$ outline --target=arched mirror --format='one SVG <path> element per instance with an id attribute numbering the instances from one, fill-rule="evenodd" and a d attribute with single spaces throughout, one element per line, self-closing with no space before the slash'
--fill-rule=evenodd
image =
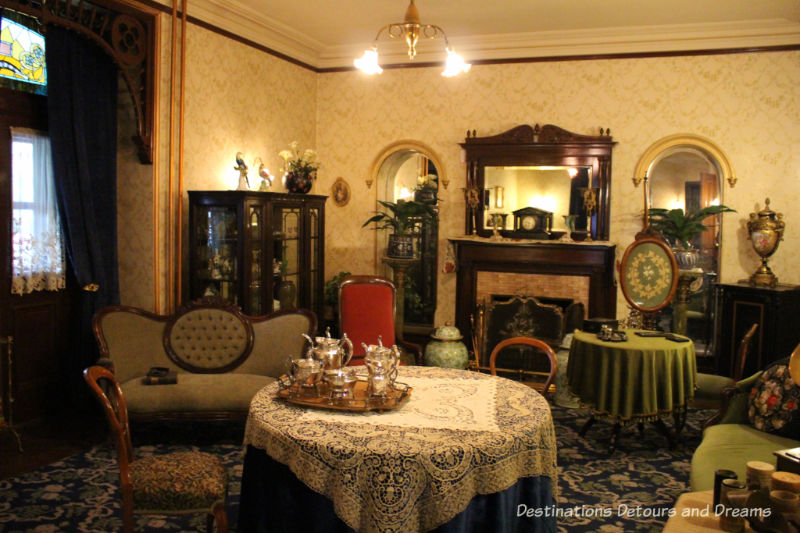
<path id="1" fill-rule="evenodd" d="M 439 183 L 446 183 L 439 161 L 431 150 L 423 144 L 413 141 L 402 141 L 385 148 L 374 162 L 372 174 L 376 184 L 378 201 L 394 202 L 411 199 L 422 202 L 431 203 L 435 208 L 438 201 Z M 413 230 L 415 251 L 418 258 L 408 269 L 405 276 L 403 321 L 405 332 L 421 332 L 427 335 L 434 322 L 437 290 L 438 220 L 434 219 L 416 223 Z M 386 231 L 377 231 L 377 248 L 379 255 L 386 249 L 388 236 Z M 379 274 L 392 279 L 393 271 L 378 256 L 377 261 Z"/>
<path id="2" fill-rule="evenodd" d="M 651 208 L 671 210 L 680 209 L 686 214 L 695 213 L 706 207 L 723 204 L 723 186 L 726 181 L 732 188 L 736 181 L 727 157 L 714 143 L 703 137 L 691 134 L 679 134 L 663 138 L 649 147 L 637 164 L 634 176 L 634 185 L 643 185 L 644 210 L 643 223 L 646 230 L 648 225 L 647 214 Z M 712 215 L 701 221 L 708 228 L 691 237 L 690 244 L 699 251 L 694 261 L 681 266 L 678 291 L 672 304 L 665 312 L 660 325 L 664 329 L 687 335 L 693 339 L 698 357 L 713 356 L 713 338 L 714 309 L 713 284 L 718 279 L 720 263 L 722 215 Z"/>

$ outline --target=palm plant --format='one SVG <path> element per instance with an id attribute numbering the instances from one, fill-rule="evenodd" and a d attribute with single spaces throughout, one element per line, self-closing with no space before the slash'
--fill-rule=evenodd
<path id="1" fill-rule="evenodd" d="M 683 209 L 649 208 L 648 213 L 651 227 L 656 230 L 668 241 L 673 245 L 679 245 L 686 249 L 690 249 L 692 241 L 708 227 L 702 223 L 707 217 L 726 212 L 734 212 L 736 211 L 723 205 L 711 205 L 698 210 L 685 213 Z"/>
<path id="2" fill-rule="evenodd" d="M 436 217 L 436 212 L 432 205 L 412 200 L 399 200 L 395 202 L 378 201 L 378 203 L 386 209 L 386 211 L 376 211 L 374 215 L 365 222 L 361 227 L 365 227 L 374 222 L 376 223 L 375 229 L 391 229 L 395 235 L 404 235 L 410 232 L 416 222 L 428 220 L 432 219 Z"/>

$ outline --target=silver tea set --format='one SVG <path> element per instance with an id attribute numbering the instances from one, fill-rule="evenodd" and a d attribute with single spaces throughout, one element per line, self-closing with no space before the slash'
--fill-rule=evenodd
<path id="1" fill-rule="evenodd" d="M 400 352 L 396 345 L 389 347 L 383 346 L 379 335 L 377 345 L 368 345 L 362 342 L 365 352 L 366 377 L 356 373 L 357 367 L 347 367 L 353 355 L 353 343 L 344 332 L 342 339 L 332 338 L 328 327 L 325 337 L 312 337 L 302 334 L 310 345 L 304 357 L 289 360 L 289 376 L 282 376 L 279 382 L 281 388 L 288 389 L 290 393 L 308 397 L 327 397 L 331 402 L 353 400 L 356 381 L 367 380 L 367 400 L 385 400 L 394 389 L 400 360 Z M 401 390 L 408 389 L 406 385 L 398 384 Z"/>

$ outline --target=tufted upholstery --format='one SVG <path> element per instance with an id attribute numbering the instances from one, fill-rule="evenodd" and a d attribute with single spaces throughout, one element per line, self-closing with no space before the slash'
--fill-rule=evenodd
<path id="1" fill-rule="evenodd" d="M 153 419 L 245 417 L 253 394 L 286 372 L 286 359 L 302 356 L 305 344 L 302 332 L 314 336 L 316 329 L 316 318 L 310 310 L 286 310 L 259 317 L 243 315 L 238 308 L 219 299 L 201 299 L 187 305 L 173 315 L 157 315 L 131 306 L 113 306 L 102 309 L 94 316 L 94 330 L 102 356 L 100 363 L 112 369 L 128 400 L 128 409 L 132 419 Z M 146 385 L 143 378 L 154 365 L 177 370 L 178 383 L 167 385 Z"/>
<path id="2" fill-rule="evenodd" d="M 227 310 L 208 308 L 188 312 L 177 317 L 175 321 L 170 323 L 165 339 L 165 348 L 176 363 L 184 363 L 188 366 L 207 369 L 225 367 L 235 364 L 243 357 L 247 356 L 252 348 L 253 338 L 252 329 L 242 316 Z"/>

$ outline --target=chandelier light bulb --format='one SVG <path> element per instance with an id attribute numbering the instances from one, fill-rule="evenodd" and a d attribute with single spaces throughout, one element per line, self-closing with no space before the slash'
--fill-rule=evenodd
<path id="1" fill-rule="evenodd" d="M 441 75 L 448 77 L 453 77 L 463 72 L 467 72 L 471 69 L 471 64 L 465 62 L 461 56 L 450 49 L 447 49 L 448 56 L 447 56 L 445 68 Z"/>
<path id="2" fill-rule="evenodd" d="M 414 0 L 410 0 L 403 22 L 388 24 L 380 29 L 376 35 L 372 49 L 368 50 L 359 58 L 354 61 L 354 66 L 366 74 L 381 74 L 382 68 L 378 65 L 377 48 L 377 41 L 385 31 L 391 39 L 404 39 L 408 48 L 408 56 L 412 61 L 417 53 L 416 47 L 420 38 L 428 39 L 443 38 L 448 55 L 446 62 L 446 67 L 442 75 L 449 77 L 454 76 L 462 72 L 466 72 L 470 69 L 471 65 L 464 62 L 463 58 L 450 49 L 445 32 L 438 26 L 431 24 L 422 24 Z"/>
<path id="3" fill-rule="evenodd" d="M 379 66 L 377 48 L 367 49 L 361 57 L 354 60 L 355 67 L 366 74 L 373 75 L 382 73 L 383 69 Z"/>

